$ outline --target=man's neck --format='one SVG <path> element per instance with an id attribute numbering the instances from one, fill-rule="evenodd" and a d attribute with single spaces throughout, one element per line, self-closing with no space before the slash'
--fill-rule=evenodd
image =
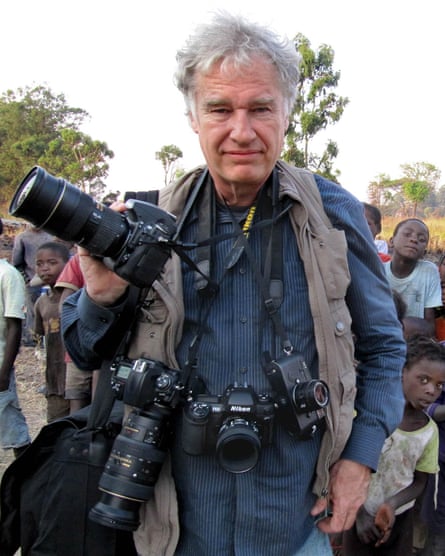
<path id="1" fill-rule="evenodd" d="M 264 184 L 243 186 L 239 184 L 230 184 L 226 183 L 222 185 L 215 183 L 215 188 L 217 199 L 222 203 L 231 208 L 240 207 L 238 208 L 248 207 L 254 204 L 257 198 L 258 192 L 260 191 Z"/>

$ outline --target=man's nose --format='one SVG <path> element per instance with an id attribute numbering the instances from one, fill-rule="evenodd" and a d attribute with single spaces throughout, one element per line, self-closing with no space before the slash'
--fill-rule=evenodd
<path id="1" fill-rule="evenodd" d="M 251 119 L 247 110 L 235 110 L 232 116 L 232 121 L 231 138 L 240 143 L 245 143 L 249 142 L 255 138 L 256 133 L 252 125 Z"/>

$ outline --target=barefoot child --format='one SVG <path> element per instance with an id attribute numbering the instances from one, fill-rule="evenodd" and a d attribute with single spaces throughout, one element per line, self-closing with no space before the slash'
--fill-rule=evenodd
<path id="1" fill-rule="evenodd" d="M 392 435 L 387 438 L 380 457 L 377 471 L 372 477 L 367 499 L 364 505 L 359 510 L 354 527 L 343 534 L 343 556 L 365 556 L 369 555 L 406 556 L 412 553 L 413 535 L 413 520 L 412 511 L 416 498 L 422 494 L 429 475 L 438 472 L 438 434 L 437 425 L 425 412 L 426 408 L 438 397 L 445 382 L 445 347 L 429 338 L 418 336 L 408 341 L 407 357 L 402 379 L 406 403 L 402 422 Z"/>
<path id="2" fill-rule="evenodd" d="M 49 422 L 69 414 L 69 401 L 64 398 L 66 370 L 66 364 L 64 360 L 65 351 L 61 335 L 59 304 L 61 292 L 53 288 L 57 279 L 69 258 L 68 248 L 64 244 L 57 242 L 46 242 L 39 247 L 36 254 L 36 272 L 44 284 L 49 286 L 49 291 L 38 298 L 35 305 L 35 335 L 45 337 L 46 359 L 46 367 L 45 371 L 47 408 L 47 421 Z"/>

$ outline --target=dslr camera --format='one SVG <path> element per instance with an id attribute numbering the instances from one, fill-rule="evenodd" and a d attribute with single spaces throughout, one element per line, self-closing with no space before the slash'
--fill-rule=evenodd
<path id="1" fill-rule="evenodd" d="M 264 370 L 274 391 L 273 397 L 277 413 L 277 419 L 292 435 L 302 439 L 307 439 L 311 437 L 325 425 L 325 409 L 329 401 L 329 390 L 326 383 L 317 379 L 312 379 L 310 372 L 302 355 L 298 353 L 292 353 L 277 360 L 272 360 L 269 353 L 264 354 Z"/>
<path id="2" fill-rule="evenodd" d="M 128 210 L 123 213 L 116 212 L 97 202 L 64 179 L 53 177 L 38 165 L 31 170 L 18 187 L 10 204 L 9 213 L 14 216 L 23 218 L 38 227 L 64 240 L 73 242 L 89 250 L 92 255 L 102 257 L 105 265 L 127 281 L 138 287 L 149 287 L 161 272 L 166 261 L 171 253 L 170 241 L 176 230 L 175 216 L 150 203 L 129 199 L 126 204 Z"/>
<path id="3" fill-rule="evenodd" d="M 139 522 L 139 508 L 141 503 L 151 498 L 169 446 L 171 433 L 170 418 L 173 411 L 181 400 L 183 388 L 180 371 L 171 369 L 159 361 L 141 358 L 133 361 L 124 357 L 118 357 L 111 363 L 112 387 L 117 398 L 133 408 L 124 422 L 120 434 L 116 437 L 109 457 L 99 483 L 101 498 L 91 510 L 89 515 L 91 519 L 103 525 L 129 531 L 137 529 Z"/>
<path id="4" fill-rule="evenodd" d="M 234 473 L 242 473 L 250 470 L 255 466 L 259 458 L 261 447 L 270 444 L 272 440 L 274 419 L 274 405 L 270 397 L 265 394 L 257 395 L 251 386 L 229 385 L 222 396 L 199 394 L 184 408 L 182 439 L 184 451 L 191 455 L 212 454 L 216 452 L 216 456 L 219 463 L 225 470 Z"/>

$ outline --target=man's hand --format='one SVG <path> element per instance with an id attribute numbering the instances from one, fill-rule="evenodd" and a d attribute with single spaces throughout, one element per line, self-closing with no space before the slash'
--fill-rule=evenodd
<path id="1" fill-rule="evenodd" d="M 127 282 L 105 266 L 101 260 L 93 256 L 84 248 L 78 247 L 79 260 L 80 266 L 85 282 L 84 286 L 89 297 L 98 305 L 107 306 L 113 305 L 124 293 L 128 286 Z"/>
<path id="2" fill-rule="evenodd" d="M 79 246 L 78 250 L 80 267 L 85 281 L 85 288 L 88 295 L 95 303 L 105 306 L 113 305 L 124 293 L 129 284 L 117 275 L 111 270 L 105 266 L 101 260 L 95 257 L 91 256 L 87 250 Z M 119 212 L 123 212 L 126 208 L 125 204 L 120 202 L 115 202 L 109 207 Z"/>
<path id="3" fill-rule="evenodd" d="M 315 516 L 320 514 L 328 508 L 332 511 L 332 515 L 320 520 L 317 524 L 320 530 L 326 533 L 334 533 L 350 529 L 354 524 L 357 512 L 364 502 L 367 495 L 370 480 L 371 472 L 369 468 L 361 464 L 348 460 L 338 460 L 331 469 L 330 474 L 330 489 L 328 498 L 320 498 L 311 510 L 311 514 Z"/>

